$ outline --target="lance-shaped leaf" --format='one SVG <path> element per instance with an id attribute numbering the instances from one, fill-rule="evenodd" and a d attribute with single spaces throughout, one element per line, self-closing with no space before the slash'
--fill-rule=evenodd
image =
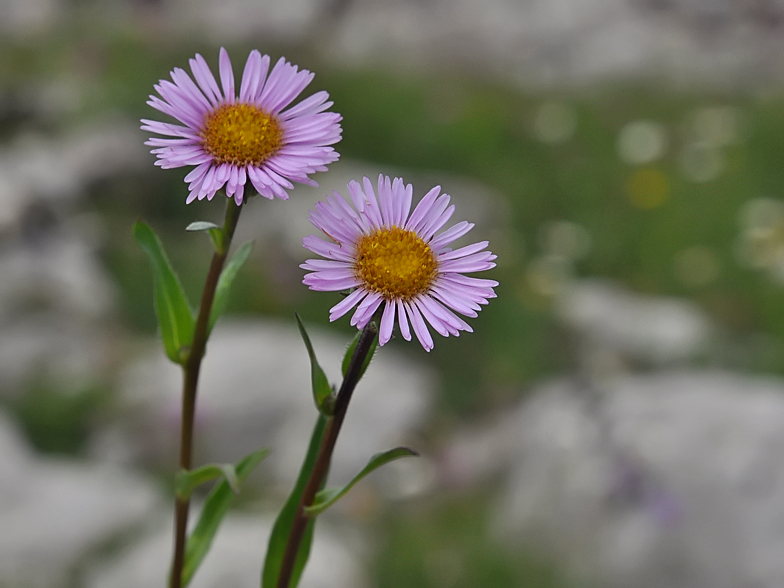
<path id="1" fill-rule="evenodd" d="M 296 320 L 303 340 L 306 346 L 310 360 L 311 368 L 311 378 L 314 400 L 318 409 L 323 413 L 331 416 L 332 403 L 330 402 L 332 391 L 325 373 L 318 363 L 315 354 L 312 344 L 304 326 L 298 314 L 295 313 Z"/>
<path id="2" fill-rule="evenodd" d="M 406 447 L 398 447 L 391 450 L 373 455 L 368 463 L 347 485 L 342 488 L 330 488 L 322 490 L 318 493 L 312 506 L 305 508 L 305 513 L 309 516 L 315 517 L 317 515 L 321 514 L 341 498 L 358 482 L 363 478 L 383 465 L 403 457 L 414 456 L 419 456 L 418 452 Z"/>
<path id="3" fill-rule="evenodd" d="M 183 363 L 187 355 L 187 349 L 192 343 L 194 328 L 194 317 L 180 282 L 167 257 L 160 241 L 151 228 L 145 222 L 139 221 L 134 226 L 133 233 L 138 244 L 147 256 L 152 267 L 154 282 L 154 305 L 162 338 L 167 356 L 175 363 Z"/>
<path id="4" fill-rule="evenodd" d="M 325 415 L 320 412 L 311 437 L 310 444 L 294 488 L 275 521 L 270 537 L 262 575 L 261 588 L 276 588 L 289 535 L 306 485 L 315 464 L 328 419 Z M 290 582 L 288 588 L 296 588 L 302 573 L 309 557 L 315 523 L 315 519 L 311 519 L 308 523 L 302 538 L 295 562 Z"/>
<path id="5" fill-rule="evenodd" d="M 176 477 L 175 488 L 175 492 L 177 497 L 182 500 L 187 500 L 198 486 L 222 476 L 224 477 L 232 491 L 237 495 L 239 492 L 239 480 L 234 464 L 207 464 L 193 470 L 181 470 Z"/>
<path id="6" fill-rule="evenodd" d="M 350 363 L 362 332 L 361 331 L 356 334 L 346 351 L 342 363 L 342 374 L 344 378 L 349 370 Z M 374 355 L 374 354 L 377 347 L 378 339 L 376 336 L 371 344 L 371 346 L 360 371 L 359 379 L 361 379 L 370 363 Z"/>
<path id="7" fill-rule="evenodd" d="M 225 251 L 226 236 L 224 230 L 219 226 L 214 223 L 207 221 L 196 221 L 191 223 L 186 227 L 186 231 L 195 232 L 204 231 L 208 231 L 210 237 L 217 252 L 221 253 Z"/>
<path id="8" fill-rule="evenodd" d="M 219 278 L 216 288 L 215 296 L 210 316 L 209 327 L 210 332 L 219 317 L 226 308 L 231 287 L 238 272 L 247 260 L 253 248 L 253 242 L 247 242 L 240 246 L 225 266 Z"/>
<path id="9" fill-rule="evenodd" d="M 187 541 L 182 579 L 182 585 L 187 586 L 209 550 L 213 539 L 221 522 L 235 498 L 235 494 L 226 478 L 222 479 L 211 491 L 206 500 L 197 524 Z M 238 482 L 244 480 L 253 470 L 269 453 L 269 449 L 259 449 L 239 461 L 234 468 Z"/>

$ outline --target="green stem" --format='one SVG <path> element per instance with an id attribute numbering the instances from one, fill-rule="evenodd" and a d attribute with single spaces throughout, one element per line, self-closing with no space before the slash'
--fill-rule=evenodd
<path id="1" fill-rule="evenodd" d="M 233 199 L 228 199 L 223 229 L 225 238 L 221 241 L 222 247 L 214 252 L 203 290 L 192 343 L 186 361 L 183 365 L 183 388 L 181 437 L 179 466 L 181 470 L 191 470 L 193 434 L 197 387 L 201 364 L 209 334 L 209 321 L 216 289 L 237 224 L 242 205 L 236 205 Z M 181 588 L 185 553 L 186 535 L 189 506 L 189 499 L 177 499 L 175 506 L 175 536 L 173 560 L 170 581 L 170 588 Z"/>
<path id="2" fill-rule="evenodd" d="M 313 504 L 316 494 L 322 485 L 328 471 L 332 455 L 351 397 L 360 377 L 362 367 L 378 331 L 375 321 L 370 321 L 361 334 L 335 402 L 334 413 L 330 419 L 320 445 L 318 455 L 298 506 L 288 539 L 278 578 L 277 588 L 289 588 L 294 566 L 301 541 L 309 520 L 303 510 Z"/>

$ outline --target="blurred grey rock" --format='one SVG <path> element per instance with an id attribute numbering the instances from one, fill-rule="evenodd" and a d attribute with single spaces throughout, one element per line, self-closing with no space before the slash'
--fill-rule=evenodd
<path id="1" fill-rule="evenodd" d="M 46 31 L 56 24 L 62 16 L 62 11 L 65 5 L 57 0 L 1 0 L 0 5 L 0 30 L 4 35 L 21 36 L 38 34 Z"/>
<path id="2" fill-rule="evenodd" d="M 739 586 L 770 588 L 784 586 L 784 474 L 784 381 L 770 378 L 752 378 L 714 370 L 710 372 L 669 372 L 614 380 L 601 390 L 592 390 L 568 380 L 558 380 L 534 390 L 529 400 L 499 419 L 491 428 L 464 435 L 456 442 L 447 461 L 449 471 L 466 479 L 511 469 L 508 485 L 499 504 L 493 530 L 500 538 L 528 540 L 563 563 L 568 573 L 611 587 L 735 588 Z"/>
<path id="3" fill-rule="evenodd" d="M 312 398 L 308 356 L 293 320 L 289 323 L 234 319 L 218 323 L 211 337 L 201 371 L 196 420 L 196 463 L 236 461 L 247 453 L 260 447 L 270 447 L 274 450 L 261 469 L 275 471 L 275 481 L 288 489 L 294 480 L 305 451 L 317 414 Z M 336 483 L 347 481 L 362 468 L 372 454 L 400 444 L 420 426 L 426 414 L 432 393 L 433 377 L 425 369 L 387 347 L 380 350 L 354 394 L 335 452 L 330 479 Z M 132 363 L 121 378 L 121 417 L 95 439 L 96 453 L 110 460 L 127 459 L 173 463 L 178 442 L 181 395 L 181 370 L 164 357 L 160 344 L 156 342 L 149 352 Z M 330 335 L 317 328 L 310 328 L 310 334 L 320 363 L 333 383 L 338 382 L 340 363 L 350 337 Z"/>
<path id="4" fill-rule="evenodd" d="M 113 370 L 119 357 L 119 339 L 111 332 L 91 324 L 70 319 L 62 314 L 42 313 L 0 324 L 0 398 L 13 399 L 33 386 L 65 394 L 80 394 L 104 383 Z"/>
<path id="5" fill-rule="evenodd" d="M 0 585 L 9 588 L 67 588 L 79 563 L 89 552 L 138 524 L 155 510 L 159 503 L 159 492 L 149 481 L 139 475 L 108 465 L 91 464 L 72 460 L 38 457 L 29 449 L 8 417 L 0 413 L 0 506 Z"/>
<path id="6" fill-rule="evenodd" d="M 64 315 L 90 320 L 104 318 L 114 309 L 116 301 L 116 288 L 108 272 L 99 261 L 92 245 L 77 235 L 63 235 L 45 238 L 31 244 L 21 243 L 0 252 L 0 275 L 4 276 L 0 284 L 0 317 L 18 317 L 21 311 L 51 310 Z"/>
<path id="7" fill-rule="evenodd" d="M 770 58 L 782 50 L 781 28 L 784 8 L 779 2 L 664 0 L 534 0 L 523 2 L 512 0 L 475 1 L 357 0 L 345 3 L 344 17 L 337 23 L 329 45 L 337 58 L 361 63 L 371 61 L 411 64 L 474 66 L 525 86 L 586 84 L 619 77 L 662 76 L 677 83 L 698 83 L 742 85 L 751 81 L 764 84 L 773 76 L 780 78 L 784 71 L 781 61 Z"/>
<path id="8" fill-rule="evenodd" d="M 19 135 L 0 151 L 0 233 L 7 232 L 16 228 L 25 210 L 37 201 L 63 206 L 71 202 L 81 194 L 88 183 L 117 173 L 139 168 L 151 161 L 143 144 L 144 135 L 138 130 L 137 125 L 123 119 L 101 119 L 53 138 L 31 133 Z"/>
<path id="9" fill-rule="evenodd" d="M 173 0 L 164 7 L 164 13 L 173 27 L 185 33 L 195 33 L 206 36 L 217 42 L 223 42 L 227 38 L 252 38 L 261 35 L 268 39 L 290 42 L 292 38 L 299 39 L 305 38 L 319 15 L 321 2 L 317 0 L 271 0 L 261 3 L 250 0 Z M 240 67 L 243 59 L 235 58 L 235 67 Z"/>
<path id="10" fill-rule="evenodd" d="M 210 551 L 190 584 L 191 588 L 258 588 L 262 565 L 272 521 L 254 514 L 228 514 L 218 532 Z M 86 588 L 133 588 L 163 585 L 169 569 L 172 545 L 172 525 L 165 525 L 114 560 L 102 563 L 89 573 L 85 584 Z M 311 555 L 300 584 L 301 588 L 361 588 L 367 585 L 355 554 L 351 553 L 339 537 L 320 521 L 316 529 Z"/>
<path id="11" fill-rule="evenodd" d="M 524 86 L 591 84 L 619 78 L 664 78 L 683 85 L 706 84 L 746 88 L 748 84 L 765 85 L 784 76 L 784 64 L 776 57 L 784 47 L 781 31 L 784 21 L 784 4 L 779 0 L 442 0 L 272 0 L 262 3 L 246 0 L 116 0 L 102 3 L 100 10 L 82 11 L 91 19 L 98 15 L 110 26 L 142 24 L 160 35 L 197 36 L 218 43 L 230 38 L 237 42 L 255 42 L 259 39 L 290 45 L 305 44 L 341 63 L 371 64 L 380 62 L 397 67 L 467 67 Z M 22 36 L 53 30 L 60 15 L 70 8 L 63 0 L 4 0 L 0 7 L 0 30 L 9 35 Z"/>
<path id="12" fill-rule="evenodd" d="M 116 358 L 117 340 L 105 321 L 113 314 L 116 303 L 116 288 L 107 271 L 98 260 L 91 243 L 81 235 L 74 235 L 58 230 L 52 235 L 46 234 L 29 239 L 18 239 L 0 251 L 0 346 L 0 397 L 15 397 L 29 384 L 43 385 L 62 392 L 81 392 L 102 382 Z"/>
<path id="13" fill-rule="evenodd" d="M 695 303 L 673 297 L 647 296 L 634 293 L 610 281 L 591 279 L 572 281 L 558 300 L 558 313 L 566 324 L 582 335 L 589 353 L 596 353 L 601 350 L 609 350 L 622 357 L 657 365 L 684 361 L 703 353 L 708 349 L 713 329 L 707 314 Z"/>

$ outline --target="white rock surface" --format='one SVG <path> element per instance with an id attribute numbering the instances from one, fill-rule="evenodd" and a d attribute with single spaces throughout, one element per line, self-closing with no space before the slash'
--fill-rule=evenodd
<path id="1" fill-rule="evenodd" d="M 258 588 L 263 560 L 272 521 L 254 514 L 228 514 L 221 526 L 210 550 L 190 585 L 193 588 Z M 103 563 L 88 573 L 86 588 L 132 588 L 163 585 L 170 566 L 172 535 L 171 525 L 165 525 L 114 560 Z M 301 588 L 361 588 L 368 585 L 357 559 L 336 534 L 320 521 L 317 526 L 310 558 L 300 583 Z"/>
<path id="2" fill-rule="evenodd" d="M 472 68 L 485 74 L 491 73 L 505 81 L 527 86 L 584 84 L 622 77 L 667 79 L 686 85 L 704 83 L 746 88 L 750 82 L 763 86 L 784 75 L 784 64 L 777 58 L 784 45 L 781 33 L 784 6 L 780 0 L 519 0 L 273 0 L 260 3 L 249 0 L 163 0 L 152 2 L 117 0 L 101 4 L 101 13 L 108 27 L 141 22 L 160 34 L 207 37 L 218 43 L 230 38 L 237 42 L 265 39 L 274 43 L 309 44 L 343 64 L 380 62 L 407 68 L 418 66 Z M 9 35 L 26 36 L 52 29 L 70 6 L 63 0 L 5 0 L 0 6 L 0 30 Z M 93 19 L 98 10 L 83 11 Z"/>
<path id="3" fill-rule="evenodd" d="M 83 323 L 55 313 L 42 313 L 0 325 L 0 398 L 11 399 L 17 398 L 31 386 L 41 386 L 49 390 L 65 394 L 79 394 L 104 384 L 114 369 L 119 355 L 119 341 L 115 335 L 88 323 Z"/>
<path id="4" fill-rule="evenodd" d="M 397 64 L 436 64 L 469 65 L 526 86 L 595 83 L 604 79 L 647 76 L 662 77 L 686 84 L 704 83 L 738 85 L 752 80 L 763 84 L 784 72 L 782 63 L 769 57 L 781 51 L 782 39 L 778 33 L 784 9 L 780 2 L 745 3 L 740 1 L 709 2 L 686 0 L 531 0 L 524 2 L 513 0 L 427 0 L 356 0 L 350 3 L 331 38 L 333 51 L 338 59 L 358 62 L 381 61 Z"/>
<path id="5" fill-rule="evenodd" d="M 0 253 L 0 275 L 4 276 L 0 284 L 0 318 L 19 317 L 19 311 L 49 309 L 65 316 L 77 316 L 87 320 L 104 318 L 114 309 L 116 301 L 116 287 L 107 271 L 99 261 L 92 245 L 77 235 L 50 236 L 33 243 L 21 243 Z"/>
<path id="6" fill-rule="evenodd" d="M 72 130 L 55 138 L 33 133 L 20 134 L 0 150 L 0 233 L 15 230 L 24 211 L 36 200 L 52 203 L 68 203 L 78 196 L 89 182 L 151 163 L 143 144 L 144 136 L 134 124 L 124 119 L 102 119 Z"/>
<path id="7" fill-rule="evenodd" d="M 218 324 L 211 337 L 202 367 L 196 417 L 196 462 L 235 461 L 258 447 L 272 447 L 273 453 L 260 469 L 275 472 L 275 479 L 288 489 L 294 480 L 305 451 L 317 413 L 312 398 L 308 356 L 292 318 L 290 323 L 232 319 Z M 426 414 L 432 393 L 433 378 L 427 370 L 385 347 L 377 355 L 355 392 L 336 448 L 330 479 L 335 483 L 346 481 L 361 469 L 372 454 L 401 444 L 418 428 Z M 96 440 L 95 449 L 110 459 L 132 458 L 172 463 L 178 443 L 181 394 L 181 370 L 164 357 L 157 341 L 147 354 L 132 363 L 122 378 L 120 420 Z M 338 382 L 340 363 L 350 338 L 328 334 L 312 326 L 309 331 L 320 363 L 333 383 Z"/>
<path id="8" fill-rule="evenodd" d="M 680 298 L 642 295 L 630 291 L 611 281 L 595 279 L 573 280 L 558 300 L 557 311 L 566 324 L 581 334 L 585 339 L 589 350 L 594 353 L 601 349 L 609 350 L 623 357 L 657 365 L 688 360 L 708 349 L 713 331 L 708 315 L 695 303 Z"/>
<path id="9" fill-rule="evenodd" d="M 72 460 L 37 457 L 27 446 L 9 418 L 0 412 L 0 554 L 0 586 L 11 588 L 66 588 L 78 562 L 91 550 L 138 524 L 158 508 L 160 496 L 157 488 L 142 476 L 105 464 L 91 464 Z"/>
<path id="10" fill-rule="evenodd" d="M 102 383 L 116 359 L 117 339 L 104 321 L 113 314 L 116 303 L 116 288 L 107 271 L 98 260 L 92 244 L 80 233 L 57 230 L 33 239 L 17 239 L 12 245 L 0 250 L 0 332 L 0 397 L 15 397 L 31 384 L 43 385 L 62 392 L 81 392 Z"/>
<path id="11" fill-rule="evenodd" d="M 784 381 L 770 378 L 752 378 L 720 371 L 702 372 L 671 372 L 615 379 L 602 391 L 593 391 L 565 379 L 541 386 L 516 410 L 506 414 L 488 430 L 465 435 L 452 447 L 446 469 L 463 480 L 511 469 L 510 481 L 498 507 L 494 530 L 501 537 L 527 540 L 559 559 L 572 574 L 608 587 L 736 588 L 740 586 L 775 588 L 784 584 L 784 458 Z"/>
<path id="12" fill-rule="evenodd" d="M 280 41 L 289 41 L 293 38 L 301 39 L 306 37 L 311 28 L 321 14 L 321 3 L 317 0 L 270 0 L 260 3 L 250 0 L 194 0 L 172 0 L 165 8 L 165 15 L 173 27 L 182 32 L 204 35 L 219 43 L 228 38 L 252 38 L 259 35 Z"/>
<path id="13" fill-rule="evenodd" d="M 749 82 L 765 84 L 784 75 L 784 64 L 771 57 L 780 53 L 784 44 L 780 31 L 784 7 L 778 0 L 765 2 L 682 0 L 397 0 L 271 1 L 262 5 L 245 0 L 200 0 L 196 3 L 172 0 L 163 4 L 159 14 L 173 30 L 209 36 L 217 40 L 228 38 L 270 38 L 311 44 L 338 62 L 366 65 L 380 62 L 399 68 L 437 67 L 469 68 L 524 86 L 591 84 L 609 79 L 651 77 L 691 86 L 698 83 L 745 88 Z"/>

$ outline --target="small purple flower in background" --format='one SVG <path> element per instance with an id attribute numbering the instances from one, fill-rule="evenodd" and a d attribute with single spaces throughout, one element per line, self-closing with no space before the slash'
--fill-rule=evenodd
<path id="1" fill-rule="evenodd" d="M 422 346 L 428 351 L 435 346 L 425 320 L 442 336 L 458 335 L 461 330 L 472 332 L 471 327 L 451 311 L 475 318 L 481 306 L 495 296 L 496 281 L 465 276 L 463 272 L 474 272 L 494 268 L 496 256 L 486 250 L 487 240 L 452 251 L 448 246 L 475 226 L 463 220 L 436 236 L 456 209 L 446 194 L 440 195 L 440 185 L 429 191 L 410 215 L 413 189 L 399 178 L 393 180 L 382 175 L 378 179 L 378 201 L 369 178 L 364 178 L 364 191 L 358 182 L 353 181 L 347 185 L 355 210 L 336 191 L 323 202 L 319 202 L 310 216 L 311 223 L 333 241 L 327 242 L 313 235 L 302 239 L 306 248 L 327 259 L 309 260 L 300 267 L 311 272 L 302 281 L 313 290 L 326 291 L 355 290 L 331 309 L 330 320 L 335 321 L 357 305 L 350 324 L 363 328 L 384 302 L 378 342 L 383 346 L 391 337 L 396 317 L 402 336 L 411 341 L 409 322 Z"/>
<path id="2" fill-rule="evenodd" d="M 316 185 L 307 175 L 326 170 L 326 165 L 337 160 L 339 156 L 331 146 L 341 139 L 340 114 L 324 111 L 332 105 L 325 91 L 316 93 L 290 109 L 283 111 L 312 80 L 313 74 L 280 59 L 269 74 L 270 58 L 254 49 L 248 57 L 241 82 L 239 96 L 235 95 L 234 75 L 227 51 L 221 48 L 219 66 L 222 93 L 203 56 L 197 54 L 190 64 L 196 84 L 184 70 L 176 67 L 171 73 L 172 82 L 163 79 L 154 87 L 161 97 L 150 96 L 149 105 L 181 122 L 186 126 L 142 119 L 142 130 L 174 138 L 152 138 L 146 142 L 157 156 L 156 164 L 165 169 L 193 165 L 197 166 L 184 179 L 190 186 L 186 203 L 206 197 L 210 200 L 225 184 L 227 196 L 234 198 L 238 206 L 242 201 L 248 179 L 258 193 L 270 199 L 276 196 L 285 200 L 294 182 Z"/>

